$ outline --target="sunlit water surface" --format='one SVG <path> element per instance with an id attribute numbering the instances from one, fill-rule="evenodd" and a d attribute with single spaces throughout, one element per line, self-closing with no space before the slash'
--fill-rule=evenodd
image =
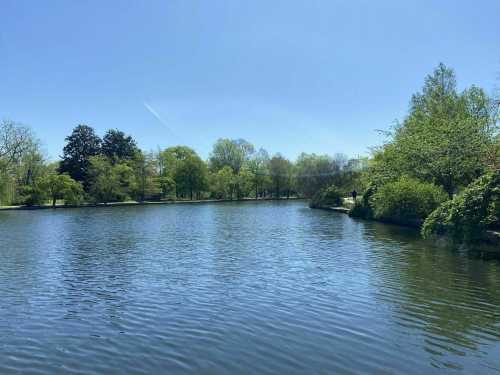
<path id="1" fill-rule="evenodd" d="M 0 374 L 20 373 L 47 374 L 137 374 L 198 373 L 215 374 L 268 373 L 409 374 L 456 373 L 479 374 L 500 373 L 500 262 L 475 253 L 450 249 L 420 240 L 413 230 L 350 219 L 347 215 L 308 209 L 304 202 L 262 202 L 254 203 L 179 205 L 0 213 Z"/>

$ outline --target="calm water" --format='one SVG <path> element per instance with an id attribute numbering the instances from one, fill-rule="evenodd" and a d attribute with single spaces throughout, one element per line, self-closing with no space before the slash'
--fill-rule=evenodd
<path id="1" fill-rule="evenodd" d="M 272 373 L 407 374 L 456 373 L 479 374 L 500 373 L 500 262 L 471 253 L 443 248 L 421 240 L 412 230 L 353 220 L 344 215 L 307 208 L 304 202 L 182 205 L 0 213 L 0 373 L 73 374 L 121 374 L 200 373 L 209 374 Z"/>

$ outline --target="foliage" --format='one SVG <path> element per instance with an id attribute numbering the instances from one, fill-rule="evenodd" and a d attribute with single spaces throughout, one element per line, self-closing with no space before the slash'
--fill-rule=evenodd
<path id="1" fill-rule="evenodd" d="M 19 202 L 29 207 L 37 205 L 41 205 L 46 202 L 47 196 L 47 192 L 39 186 L 35 184 L 30 185 L 26 185 L 20 186 L 19 191 L 19 198 L 20 196 Z"/>
<path id="2" fill-rule="evenodd" d="M 319 191 L 334 183 L 336 175 L 340 173 L 340 165 L 336 163 L 334 159 L 327 155 L 321 155 L 301 153 L 298 158 L 296 164 L 297 186 L 297 190 L 306 197 L 310 197 Z"/>
<path id="3" fill-rule="evenodd" d="M 219 139 L 214 145 L 213 150 L 209 159 L 210 169 L 215 172 L 227 166 L 233 170 L 234 174 L 238 174 L 245 163 L 254 152 L 254 146 L 248 142 L 242 139 L 233 140 L 229 139 Z"/>
<path id="4" fill-rule="evenodd" d="M 86 125 L 79 125 L 73 130 L 72 134 L 65 139 L 67 143 L 63 149 L 63 155 L 59 171 L 62 173 L 67 173 L 75 180 L 82 182 L 86 190 L 89 186 L 89 169 L 91 165 L 91 158 L 100 154 L 101 152 L 101 139 L 95 134 L 94 129 Z"/>
<path id="5" fill-rule="evenodd" d="M 250 182 L 249 180 L 250 187 L 254 192 L 254 196 L 256 199 L 260 196 L 264 195 L 265 186 L 270 184 L 269 169 L 269 161 L 270 159 L 267 151 L 261 148 L 255 153 L 251 157 L 246 164 L 246 167 L 249 173 Z"/>
<path id="6" fill-rule="evenodd" d="M 336 207 L 341 206 L 343 202 L 343 196 L 341 192 L 337 187 L 333 185 L 316 193 L 311 200 L 310 205 L 311 208 Z"/>
<path id="7" fill-rule="evenodd" d="M 487 157 L 493 145 L 493 137 L 497 130 L 496 114 L 491 101 L 482 89 L 473 86 L 461 93 L 457 92 L 454 72 L 441 63 L 432 74 L 426 78 L 422 92 L 414 95 L 411 101 L 410 112 L 402 124 L 397 125 L 388 143 L 375 152 L 371 169 L 371 180 L 380 185 L 395 180 L 402 175 L 406 175 L 441 186 L 450 196 L 461 188 L 467 185 L 485 171 Z"/>
<path id="8" fill-rule="evenodd" d="M 130 160 L 134 159 L 139 150 L 134 139 L 130 136 L 125 135 L 125 133 L 119 130 L 115 129 L 109 129 L 103 138 L 102 145 L 102 154 L 107 157 L 113 162 L 116 162 L 126 160 Z"/>
<path id="9" fill-rule="evenodd" d="M 440 206 L 426 219 L 422 228 L 422 235 L 427 238 L 434 234 L 447 234 L 458 241 L 470 241 L 480 239 L 484 234 L 485 229 L 490 228 L 500 227 L 500 170 L 488 173 L 482 176 L 469 185 L 465 190 L 451 200 Z"/>
<path id="10" fill-rule="evenodd" d="M 51 173 L 37 180 L 36 187 L 47 194 L 52 201 L 52 205 L 55 206 L 57 199 L 64 199 L 66 205 L 75 205 L 81 202 L 83 198 L 83 189 L 82 184 L 72 179 L 68 174 L 61 174 Z"/>
<path id="11" fill-rule="evenodd" d="M 216 172 L 211 174 L 209 179 L 211 192 L 213 197 L 217 199 L 232 199 L 235 188 L 236 183 L 236 179 L 230 166 L 226 166 Z"/>
<path id="12" fill-rule="evenodd" d="M 103 156 L 95 156 L 90 158 L 90 165 L 88 173 L 89 177 L 89 193 L 92 199 L 96 202 L 103 202 L 103 203 L 119 201 L 124 201 L 130 198 L 131 191 L 136 188 L 133 169 L 125 163 L 112 164 L 110 160 Z"/>
<path id="13" fill-rule="evenodd" d="M 184 196 L 188 196 L 193 200 L 194 194 L 198 194 L 202 191 L 206 189 L 207 177 L 207 171 L 206 164 L 196 155 L 189 155 L 178 164 L 174 172 L 174 180 L 176 184 L 177 192 Z"/>
<path id="14" fill-rule="evenodd" d="M 2 166 L 6 168 L 19 160 L 36 142 L 29 128 L 21 124 L 8 120 L 4 120 L 0 122 L 0 160 L 2 160 Z"/>
<path id="15" fill-rule="evenodd" d="M 373 216 L 377 219 L 410 225 L 419 225 L 421 221 L 427 217 L 433 210 L 446 200 L 446 194 L 443 189 L 435 185 L 417 180 L 406 176 L 401 176 L 398 180 L 386 184 L 378 188 L 371 199 L 370 204 L 373 209 Z"/>
<path id="16" fill-rule="evenodd" d="M 168 179 L 160 180 L 156 179 L 156 162 L 154 159 L 154 155 L 150 154 L 146 155 L 139 150 L 134 153 L 133 159 L 129 161 L 127 165 L 131 166 L 134 172 L 135 183 L 133 189 L 131 189 L 131 196 L 138 201 L 144 201 L 148 198 L 154 198 L 160 195 L 163 190 L 167 191 L 170 189 L 167 184 L 173 181 Z M 118 159 L 114 158 L 114 160 L 128 160 L 126 159 Z"/>
<path id="17" fill-rule="evenodd" d="M 285 158 L 280 154 L 276 154 L 269 162 L 269 171 L 271 182 L 272 187 L 275 193 L 275 198 L 280 198 L 283 191 L 287 192 L 288 197 L 292 188 L 293 180 L 293 164 L 289 160 Z"/>

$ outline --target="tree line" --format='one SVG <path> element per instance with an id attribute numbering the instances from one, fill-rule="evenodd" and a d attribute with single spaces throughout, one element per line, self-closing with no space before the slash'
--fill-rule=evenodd
<path id="1" fill-rule="evenodd" d="M 0 125 L 0 205 L 30 205 L 55 204 L 77 205 L 83 203 L 97 203 L 120 202 L 130 200 L 143 201 L 211 199 L 274 198 L 288 198 L 292 196 L 310 197 L 316 192 L 333 184 L 342 188 L 346 193 L 357 185 L 362 171 L 367 165 L 367 159 L 349 158 L 341 153 L 331 156 L 302 153 L 294 162 L 278 153 L 272 156 L 264 149 L 257 149 L 250 143 L 242 139 L 220 139 L 216 141 L 207 160 L 203 160 L 192 148 L 182 145 L 146 152 L 140 149 L 132 137 L 117 129 L 109 129 L 102 138 L 89 125 L 77 125 L 66 139 L 60 161 L 48 162 L 41 149 L 40 143 L 28 127 L 5 119 Z"/>

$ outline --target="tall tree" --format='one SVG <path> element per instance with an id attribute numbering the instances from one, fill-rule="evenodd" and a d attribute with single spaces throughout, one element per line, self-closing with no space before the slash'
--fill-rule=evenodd
<path id="1" fill-rule="evenodd" d="M 139 150 L 135 141 L 131 136 L 127 136 L 124 132 L 116 129 L 109 129 L 103 138 L 102 147 L 102 151 L 103 155 L 107 156 L 114 163 L 115 163 L 121 160 L 132 160 L 136 154 Z"/>
<path id="2" fill-rule="evenodd" d="M 211 171 L 217 171 L 227 166 L 231 168 L 234 174 L 238 174 L 243 165 L 254 152 L 254 146 L 248 142 L 242 139 L 233 140 L 229 139 L 219 139 L 214 145 L 212 152 L 209 158 Z"/>
<path id="3" fill-rule="evenodd" d="M 94 156 L 99 155 L 101 151 L 101 139 L 96 135 L 94 130 L 92 127 L 85 125 L 79 125 L 73 130 L 72 134 L 65 139 L 67 143 L 63 150 L 62 160 L 60 166 L 60 173 L 68 173 L 74 180 L 82 182 L 85 189 L 88 189 L 89 184 L 88 177 L 88 173 L 90 165 L 90 159 Z"/>
<path id="4" fill-rule="evenodd" d="M 484 172 L 486 165 L 485 161 L 493 141 L 493 136 L 497 128 L 496 121 L 490 100 L 482 90 L 474 86 L 460 93 L 456 91 L 455 73 L 441 63 L 433 73 L 426 78 L 422 92 L 414 95 L 411 101 L 410 112 L 402 124 L 397 126 L 389 143 L 375 154 L 372 171 L 384 180 L 393 180 L 403 173 L 442 186 L 450 196 L 460 188 L 467 185 Z"/>
<path id="5" fill-rule="evenodd" d="M 30 129 L 24 125 L 8 120 L 3 120 L 0 124 L 0 159 L 5 167 L 9 166 L 21 158 L 23 154 L 24 154 L 32 148 L 34 142 L 36 142 Z"/>
<path id="6" fill-rule="evenodd" d="M 290 191 L 292 186 L 293 170 L 293 166 L 291 162 L 280 154 L 276 154 L 269 162 L 269 170 L 272 183 L 275 193 L 276 198 L 280 198 L 282 193 L 286 192 L 288 197 L 290 195 Z"/>
<path id="7" fill-rule="evenodd" d="M 43 157 L 40 151 L 39 142 L 28 127 L 18 123 L 9 120 L 5 120 L 0 123 L 0 203 L 5 204 L 10 204 L 16 202 L 20 203 L 24 200 L 23 196 L 25 192 L 30 191 L 36 177 L 42 172 L 44 161 Z M 25 189 L 28 185 L 30 189 Z"/>
<path id="8" fill-rule="evenodd" d="M 189 158 L 197 156 L 196 152 L 192 149 L 186 146 L 173 146 L 175 147 L 170 147 L 159 153 L 159 160 L 160 176 L 163 182 L 165 182 L 168 186 L 172 180 L 174 183 L 175 196 L 179 198 L 180 189 L 177 188 L 177 182 L 175 178 L 176 172 L 183 162 Z"/>
<path id="9" fill-rule="evenodd" d="M 267 151 L 261 148 L 257 152 L 253 154 L 249 161 L 247 163 L 247 167 L 249 172 L 251 176 L 251 184 L 255 194 L 256 199 L 263 194 L 264 187 L 269 181 L 269 161 L 270 159 Z"/>
<path id="10" fill-rule="evenodd" d="M 206 189 L 207 173 L 206 163 L 196 155 L 190 155 L 180 162 L 176 168 L 174 175 L 177 191 L 183 194 L 189 195 L 192 201 L 194 194 L 198 194 L 202 191 Z"/>

